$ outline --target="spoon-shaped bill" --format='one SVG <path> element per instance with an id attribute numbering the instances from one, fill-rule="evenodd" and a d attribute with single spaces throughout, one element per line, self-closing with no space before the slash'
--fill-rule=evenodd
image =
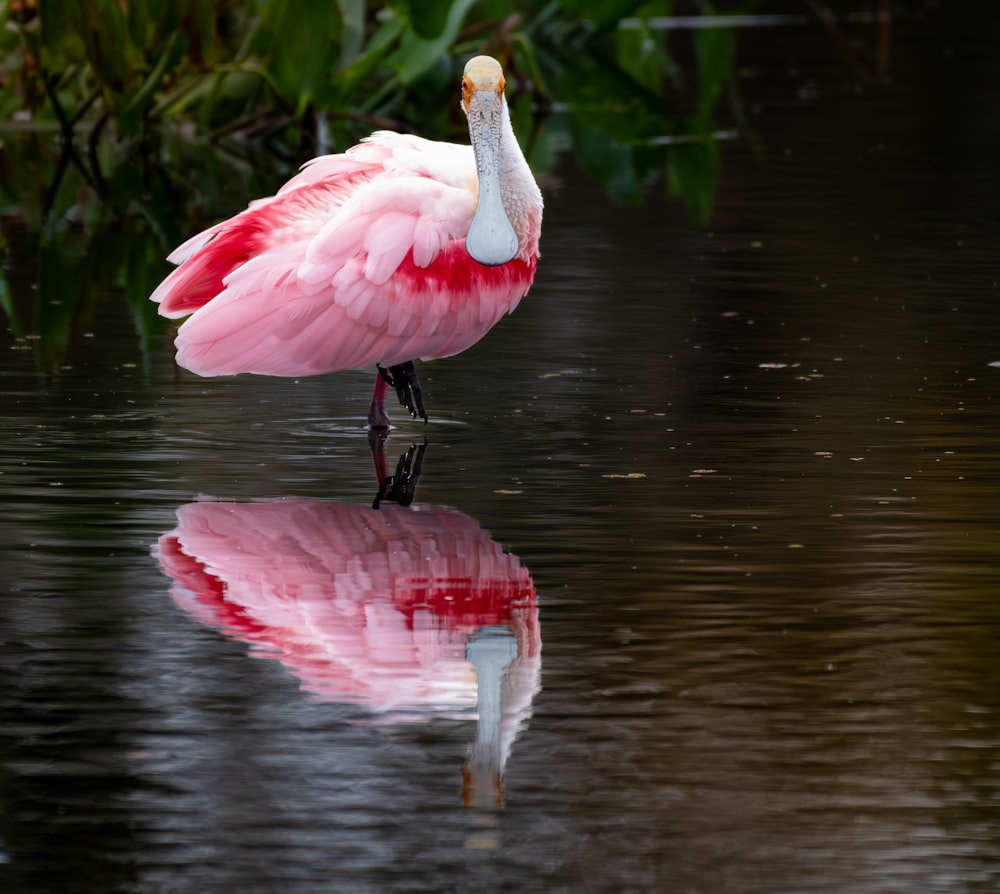
<path id="1" fill-rule="evenodd" d="M 487 266 L 499 266 L 512 260 L 518 252 L 518 239 L 503 207 L 499 167 L 500 141 L 502 118 L 502 94 L 489 90 L 477 90 L 471 95 L 468 112 L 470 137 L 475 156 L 479 186 L 478 205 L 466 239 L 466 251 L 476 262 Z"/>

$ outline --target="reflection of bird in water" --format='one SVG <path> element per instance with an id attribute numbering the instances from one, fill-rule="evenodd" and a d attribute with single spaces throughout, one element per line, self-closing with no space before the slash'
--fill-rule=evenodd
<path id="1" fill-rule="evenodd" d="M 468 119 L 471 147 L 380 131 L 342 154 L 314 158 L 274 196 L 254 202 L 248 209 L 188 240 L 169 256 L 178 266 L 152 294 L 163 316 L 186 319 L 176 338 L 178 364 L 205 377 L 244 373 L 297 376 L 379 365 L 368 419 L 373 428 L 389 427 L 384 401 L 390 384 L 412 415 L 427 418 L 412 360 L 447 357 L 469 348 L 519 303 L 535 274 L 542 212 L 542 197 L 513 133 L 504 94 L 505 76 L 496 60 L 480 55 L 467 63 L 462 82 L 462 107 Z"/>
<path id="2" fill-rule="evenodd" d="M 175 581 L 171 593 L 178 604 L 197 619 L 251 645 L 254 655 L 278 659 L 319 699 L 359 704 L 390 721 L 466 714 L 478 705 L 479 717 L 476 740 L 465 768 L 465 791 L 469 804 L 502 799 L 500 780 L 514 738 L 530 714 L 532 699 L 540 687 L 540 634 L 535 590 L 528 572 L 469 516 L 448 508 L 387 506 L 380 510 L 305 499 L 292 498 L 252 504 L 202 502 L 179 507 L 177 528 L 161 537 L 156 551 L 164 571 Z"/>

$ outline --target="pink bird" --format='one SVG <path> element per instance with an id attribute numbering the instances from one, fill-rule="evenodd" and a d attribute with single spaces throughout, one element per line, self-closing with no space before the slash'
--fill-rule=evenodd
<path id="1" fill-rule="evenodd" d="M 430 506 L 375 509 L 299 498 L 247 504 L 210 502 L 188 504 L 177 509 L 177 528 L 161 536 L 154 552 L 173 583 L 171 594 L 179 606 L 198 620 L 251 645 L 254 656 L 278 660 L 300 679 L 303 688 L 320 700 L 364 705 L 374 723 L 424 719 L 435 716 L 466 717 L 474 707 L 479 715 L 475 740 L 463 769 L 463 797 L 469 806 L 489 806 L 503 801 L 502 775 L 514 741 L 530 716 L 532 701 L 541 686 L 541 638 L 537 597 L 529 572 L 472 518 L 454 509 Z"/>
<path id="2" fill-rule="evenodd" d="M 176 334 L 177 363 L 202 377 L 249 373 L 282 376 L 302 376 L 376 365 L 378 373 L 368 417 L 372 429 L 388 429 L 385 397 L 390 385 L 413 417 L 427 418 L 413 361 L 453 356 L 479 341 L 527 293 L 536 271 L 543 199 L 513 132 L 504 95 L 505 79 L 499 62 L 481 55 L 466 63 L 462 84 L 462 107 L 467 116 L 471 146 L 429 141 L 415 136 L 379 131 L 343 153 L 315 158 L 273 196 L 252 202 L 246 210 L 187 240 L 168 257 L 179 265 L 151 295 L 165 318 L 188 317 Z"/>

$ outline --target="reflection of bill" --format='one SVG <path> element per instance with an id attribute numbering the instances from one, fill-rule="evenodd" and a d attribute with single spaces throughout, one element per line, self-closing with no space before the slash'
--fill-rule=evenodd
<path id="1" fill-rule="evenodd" d="M 253 654 L 280 659 L 318 699 L 363 704 L 375 715 L 397 720 L 468 713 L 478 706 L 480 722 L 473 752 L 466 766 L 466 798 L 482 804 L 484 786 L 498 799 L 500 776 L 515 735 L 530 713 L 532 699 L 540 687 L 540 634 L 535 590 L 528 572 L 469 516 L 448 508 L 386 506 L 380 510 L 291 497 L 279 501 L 246 504 L 211 502 L 189 504 L 178 508 L 178 527 L 160 538 L 156 552 L 163 568 L 174 581 L 171 593 L 177 603 L 197 619 L 251 645 Z"/>

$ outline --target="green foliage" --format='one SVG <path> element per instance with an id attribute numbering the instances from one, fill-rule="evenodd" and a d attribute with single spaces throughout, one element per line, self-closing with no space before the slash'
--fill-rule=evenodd
<path id="1" fill-rule="evenodd" d="M 530 85 L 535 102 L 558 102 L 559 113 L 576 119 L 562 131 L 617 146 L 607 159 L 646 156 L 637 148 L 645 139 L 674 132 L 682 118 L 674 110 L 689 90 L 666 34 L 648 25 L 649 20 L 671 14 L 671 0 L 561 0 L 524 4 L 515 13 L 501 0 L 391 0 L 379 5 L 359 0 L 227 0 L 212 4 L 197 0 L 0 0 L 0 17 L 8 20 L 0 38 L 0 120 L 15 121 L 20 128 L 56 126 L 77 140 L 98 139 L 109 122 L 118 140 L 157 141 L 166 129 L 183 129 L 213 139 L 284 143 L 292 155 L 313 138 L 317 119 L 330 119 L 336 145 L 352 142 L 376 126 L 391 126 L 443 136 L 456 125 L 452 97 L 463 57 L 482 50 L 501 56 L 518 87 Z M 735 45 L 730 31 L 710 28 L 680 38 L 688 54 L 693 43 L 699 71 L 695 104 L 698 122 L 709 122 L 731 71 Z M 636 169 L 634 183 L 644 181 L 647 171 Z"/>
<path id="2" fill-rule="evenodd" d="M 568 155 L 621 201 L 639 202 L 657 180 L 682 201 L 695 224 L 708 221 L 720 170 L 715 118 L 731 79 L 736 52 L 734 34 L 724 28 L 672 33 L 657 28 L 656 19 L 672 14 L 671 0 L 551 0 L 521 5 L 515 13 L 504 0 L 390 0 L 377 6 L 361 0 L 218 0 L 0 0 L 0 154 L 0 259 L 12 260 L 4 238 L 13 225 L 32 234 L 35 289 L 20 293 L 0 264 L 0 305 L 21 345 L 34 352 L 39 368 L 56 371 L 88 328 L 101 296 L 121 285 L 143 344 L 162 324 L 146 297 L 167 269 L 162 257 L 203 222 L 236 212 L 253 196 L 271 192 L 301 161 L 317 151 L 340 150 L 379 126 L 461 140 L 457 88 L 464 59 L 484 51 L 500 58 L 508 74 L 508 98 L 518 134 L 536 171 L 552 170 Z M 747 11 L 749 0 L 725 11 Z M 122 240 L 123 228 L 138 234 Z"/>

